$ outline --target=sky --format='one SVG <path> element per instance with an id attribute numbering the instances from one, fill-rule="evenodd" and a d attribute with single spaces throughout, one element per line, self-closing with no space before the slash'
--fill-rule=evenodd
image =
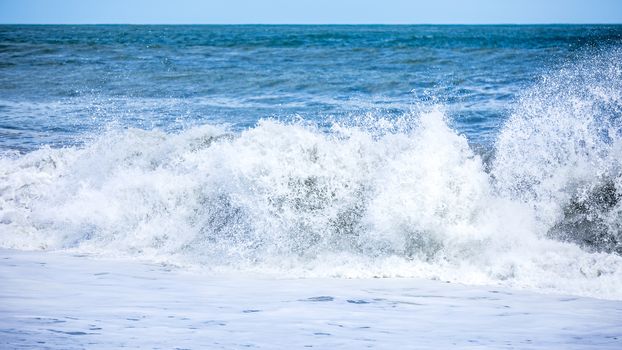
<path id="1" fill-rule="evenodd" d="M 69 24 L 125 23 L 134 24 L 467 24 L 526 23 L 622 23 L 622 0 L 374 0 L 182 0 L 0 0 L 0 23 Z"/>

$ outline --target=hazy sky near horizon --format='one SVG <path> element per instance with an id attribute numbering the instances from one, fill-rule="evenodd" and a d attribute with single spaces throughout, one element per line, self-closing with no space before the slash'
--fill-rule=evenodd
<path id="1" fill-rule="evenodd" d="M 153 24 L 348 24 L 422 24 L 427 23 L 450 24 L 535 23 L 622 23 L 622 0 L 473 0 L 469 1 L 451 0 L 375 0 L 225 0 L 221 1 L 207 0 L 6 0 L 0 0 L 0 23 L 73 24 L 112 23 Z"/>

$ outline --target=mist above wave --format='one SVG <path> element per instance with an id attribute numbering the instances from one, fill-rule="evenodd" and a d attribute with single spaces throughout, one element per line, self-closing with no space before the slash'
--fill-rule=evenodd
<path id="1" fill-rule="evenodd" d="M 592 250 L 622 253 L 622 51 L 615 49 L 565 67 L 555 74 L 545 76 L 539 84 L 525 92 L 498 138 L 492 172 L 496 186 L 504 196 L 518 199 L 536 208 L 539 221 L 547 228 L 549 237 L 575 242 Z"/>

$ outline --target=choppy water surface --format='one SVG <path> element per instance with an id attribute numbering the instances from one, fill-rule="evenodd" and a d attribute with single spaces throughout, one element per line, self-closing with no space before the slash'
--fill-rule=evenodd
<path id="1" fill-rule="evenodd" d="M 43 144 L 69 144 L 77 142 L 86 131 L 93 132 L 114 120 L 124 126 L 173 130 L 204 123 L 231 123 L 238 129 L 252 126 L 261 118 L 272 117 L 289 120 L 297 116 L 322 124 L 331 120 L 371 114 L 392 118 L 411 110 L 414 103 L 431 100 L 445 105 L 457 130 L 466 133 L 472 142 L 488 142 L 492 140 L 518 94 L 538 80 L 541 73 L 576 58 L 579 53 L 619 44 L 622 34 L 621 26 L 0 26 L 0 148 L 33 150 Z"/>
<path id="2" fill-rule="evenodd" d="M 106 255 L 133 256 L 226 271 L 259 271 L 291 276 L 367 277 L 390 276 L 424 277 L 470 283 L 496 284 L 617 299 L 622 297 L 622 26 L 0 26 L 0 247 L 24 249 L 72 249 Z"/>

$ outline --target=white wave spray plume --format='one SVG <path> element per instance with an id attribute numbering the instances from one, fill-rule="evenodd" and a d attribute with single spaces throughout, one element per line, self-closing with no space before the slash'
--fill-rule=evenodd
<path id="1" fill-rule="evenodd" d="M 6 154 L 0 158 L 0 247 L 26 249 L 70 249 L 98 254 L 129 256 L 192 265 L 220 271 L 257 271 L 287 276 L 376 277 L 402 276 L 432 278 L 465 283 L 498 284 L 538 290 L 622 299 L 622 263 L 620 239 L 622 209 L 621 56 L 618 49 L 564 68 L 525 92 L 499 136 L 492 163 L 487 165 L 469 146 L 467 139 L 450 128 L 440 106 L 397 122 L 378 120 L 374 125 L 350 126 L 334 124 L 329 133 L 306 124 L 262 120 L 257 126 L 237 134 L 218 126 L 196 127 L 177 134 L 132 129 L 111 131 L 84 146 L 58 149 L 44 148 L 24 155 Z M 390 132 L 375 132 L 385 126 Z"/>

